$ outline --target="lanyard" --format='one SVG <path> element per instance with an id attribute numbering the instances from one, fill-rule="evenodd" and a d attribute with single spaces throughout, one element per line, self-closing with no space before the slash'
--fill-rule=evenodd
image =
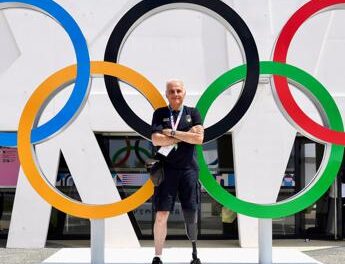
<path id="1" fill-rule="evenodd" d="M 171 110 L 169 106 L 170 114 L 170 118 L 171 126 L 173 131 L 176 131 L 179 123 L 182 116 L 182 114 L 184 109 L 183 105 L 182 107 L 177 118 L 176 123 L 174 122 L 174 118 Z"/>

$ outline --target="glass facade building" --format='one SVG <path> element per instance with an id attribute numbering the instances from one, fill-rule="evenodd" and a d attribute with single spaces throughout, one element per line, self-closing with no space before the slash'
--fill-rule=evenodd
<path id="1" fill-rule="evenodd" d="M 335 240 L 344 238 L 343 220 L 342 183 L 343 172 L 342 168 L 335 183 L 318 202 L 298 214 L 288 217 L 273 220 L 273 238 L 314 238 Z M 154 151 L 150 142 L 135 135 L 120 135 L 96 134 L 100 146 L 113 178 L 122 198 L 129 196 L 149 179 L 144 165 L 145 159 L 151 157 Z M 323 146 L 298 135 L 295 141 L 279 192 L 278 201 L 286 199 L 294 195 L 310 183 L 317 170 L 323 155 Z M 237 218 L 236 213 L 222 206 L 209 196 L 207 192 L 202 189 L 201 202 L 199 213 L 199 239 L 238 239 Z M 210 169 L 215 178 L 225 189 L 234 194 L 236 190 L 234 165 L 232 151 L 232 141 L 230 133 L 204 146 L 204 155 Z M 86 219 L 81 219 L 67 215 L 53 208 L 49 226 L 48 239 L 88 239 L 90 235 L 90 222 Z M 139 239 L 152 239 L 154 216 L 150 199 L 141 206 L 128 214 L 137 235 Z M 0 189 L 0 238 L 7 238 L 16 187 L 3 185 Z M 56 182 L 57 188 L 71 198 L 80 200 L 78 192 L 74 185 L 73 178 L 64 159 L 61 154 L 59 169 Z M 177 200 L 174 211 L 171 213 L 168 224 L 168 239 L 174 239 L 185 238 L 184 222 L 180 204 Z M 10 149 L 2 148 L 2 154 Z M 3 156 L 1 162 L 6 162 Z M 12 150 L 11 155 L 15 157 Z"/>

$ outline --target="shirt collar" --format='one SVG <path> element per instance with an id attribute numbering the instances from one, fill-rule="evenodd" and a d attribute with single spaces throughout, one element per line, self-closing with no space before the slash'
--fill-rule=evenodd
<path id="1" fill-rule="evenodd" d="M 183 103 L 178 110 L 174 110 L 170 105 L 168 107 L 171 112 L 178 113 L 182 110 L 184 106 L 183 107 Z"/>

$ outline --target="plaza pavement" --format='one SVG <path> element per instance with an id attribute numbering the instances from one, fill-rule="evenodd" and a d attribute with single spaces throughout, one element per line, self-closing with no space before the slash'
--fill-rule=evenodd
<path id="1" fill-rule="evenodd" d="M 310 240 L 308 243 L 301 239 L 287 240 L 273 240 L 273 247 L 289 248 L 298 250 L 325 264 L 345 264 L 345 241 L 332 241 Z M 74 240 L 66 241 L 68 240 L 60 241 L 48 241 L 46 248 L 42 249 L 9 249 L 5 248 L 5 241 L 0 239 L 0 264 L 35 264 L 40 263 L 64 247 L 71 248 L 89 247 L 89 241 L 85 240 L 81 241 Z M 229 247 L 234 248 L 238 247 L 238 241 L 234 240 L 202 240 L 198 242 L 198 246 L 210 248 L 215 247 Z M 189 247 L 189 242 L 184 240 L 168 240 L 165 247 Z M 151 240 L 140 241 L 143 247 L 152 247 L 153 243 Z"/>

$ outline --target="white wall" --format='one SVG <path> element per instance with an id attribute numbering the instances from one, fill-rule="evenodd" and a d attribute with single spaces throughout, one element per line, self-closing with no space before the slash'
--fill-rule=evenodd
<path id="1" fill-rule="evenodd" d="M 211 81 L 226 70 L 242 63 L 241 53 L 232 35 L 217 21 L 199 12 L 188 10 L 173 10 L 158 14 L 141 23 L 133 32 L 124 46 L 120 59 L 121 63 L 131 67 L 144 75 L 163 93 L 165 80 L 174 77 L 183 79 L 187 87 L 187 104 L 193 106 Z M 0 118 L 0 130 L 16 130 L 21 112 L 26 101 L 38 84 L 54 72 L 76 61 L 69 38 L 61 27 L 43 14 L 23 9 L 11 9 L 3 12 L 4 17 L 0 17 L 1 27 L 5 18 L 8 24 L 5 29 L 0 27 L 2 38 L 10 39 L 5 46 L 13 50 L 7 61 L 0 65 L 0 83 L 2 94 L 0 98 L 0 113 L 7 113 Z M 292 146 L 296 130 L 287 123 L 275 105 L 268 84 L 261 84 L 254 102 L 248 113 L 233 131 L 237 194 L 241 198 L 251 201 L 270 202 L 275 201 Z M 295 37 L 288 55 L 288 62 L 309 72 L 324 84 L 336 99 L 343 113 L 344 98 L 343 85 L 345 81 L 345 69 L 342 64 L 345 59 L 345 35 L 342 24 L 345 18 L 345 11 L 337 10 L 315 16 L 302 26 Z M 246 22 L 253 34 L 257 44 L 261 60 L 269 60 L 279 31 L 290 16 L 307 1 L 295 0 L 226 0 L 225 2 L 234 8 Z M 91 60 L 103 60 L 105 47 L 111 32 L 119 18 L 137 1 L 113 0 L 91 0 L 77 1 L 57 0 L 74 17 L 84 33 L 88 43 Z M 91 93 L 84 111 L 88 127 L 95 131 L 131 131 L 114 110 L 108 98 L 103 79 L 95 79 L 92 84 Z M 231 108 L 239 93 L 241 87 L 236 87 L 214 102 L 205 121 L 205 126 L 215 123 Z M 143 119 L 150 123 L 153 110 L 147 101 L 133 89 L 123 86 L 125 97 L 134 111 Z M 239 216 L 241 246 L 257 246 L 257 219 Z M 306 98 L 295 93 L 300 103 L 310 115 L 319 120 L 318 114 Z M 24 226 L 29 229 L 35 220 L 28 217 L 25 224 L 16 218 L 16 225 L 11 224 L 11 229 L 22 230 Z M 45 119 L 60 108 L 58 101 L 48 107 L 49 113 L 45 113 Z M 24 203 L 20 203 L 16 197 L 15 210 L 20 211 Z M 45 239 L 44 232 L 40 236 L 40 243 L 34 244 L 39 247 Z M 30 192 L 26 186 L 21 200 Z M 33 202 L 41 198 L 30 196 Z M 18 242 L 10 238 L 13 247 Z M 76 138 L 70 137 L 67 141 L 73 142 Z M 0 55 L 4 49 L 1 43 Z M 100 166 L 93 169 L 102 170 Z"/>

